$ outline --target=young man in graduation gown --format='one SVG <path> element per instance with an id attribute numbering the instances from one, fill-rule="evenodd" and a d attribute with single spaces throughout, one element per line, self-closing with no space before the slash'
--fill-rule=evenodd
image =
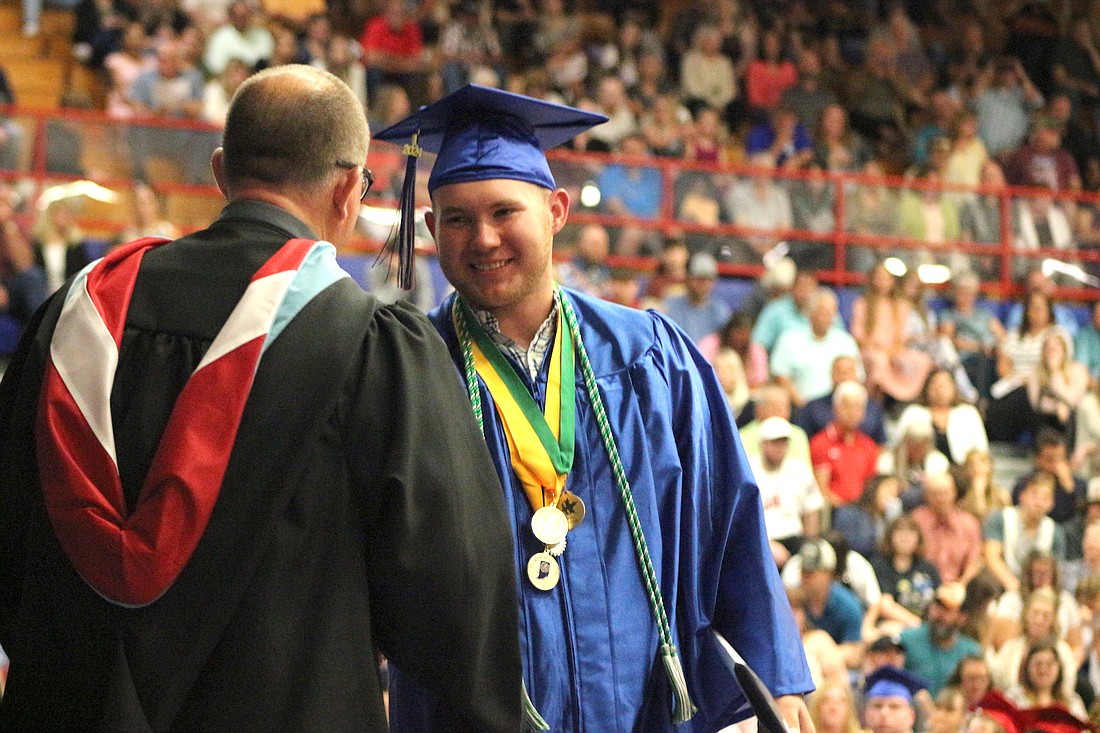
<path id="1" fill-rule="evenodd" d="M 569 194 L 556 186 L 542 151 L 602 121 L 601 116 L 470 85 L 376 136 L 388 140 L 439 152 L 428 187 L 434 204 L 426 219 L 438 245 L 441 266 L 458 292 L 430 314 L 462 375 L 502 481 L 514 544 L 528 729 L 570 733 L 714 731 L 751 714 L 711 631 L 724 635 L 770 688 L 794 731 L 813 732 L 800 695 L 812 689 L 801 642 L 769 549 L 759 495 L 715 375 L 683 332 L 662 316 L 624 308 L 555 286 L 551 268 L 552 239 L 568 219 Z M 435 719 L 436 700 L 397 666 L 391 693 L 391 726 L 396 733 L 445 731 Z M 410 231 L 408 217 L 398 233 L 403 246 Z"/>
<path id="2" fill-rule="evenodd" d="M 0 729 L 136 731 L 387 731 L 375 649 L 443 700 L 451 715 L 447 730 L 512 733 L 520 727 L 522 694 L 509 534 L 498 479 L 442 343 L 426 319 L 403 306 L 382 307 L 335 265 L 335 247 L 348 240 L 369 182 L 366 121 L 356 98 L 335 76 L 305 66 L 282 66 L 254 76 L 239 89 L 228 114 L 224 143 L 213 158 L 214 176 L 229 202 L 212 227 L 170 243 L 142 240 L 125 245 L 83 271 L 40 311 L 3 381 L 0 404 L 0 640 L 11 659 L 9 685 L 0 710 Z"/>

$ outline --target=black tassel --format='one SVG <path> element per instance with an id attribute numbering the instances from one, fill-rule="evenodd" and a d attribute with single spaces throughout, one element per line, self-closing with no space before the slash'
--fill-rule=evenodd
<path id="1" fill-rule="evenodd" d="M 405 290 L 411 290 L 414 286 L 415 228 L 416 184 L 417 164 L 422 151 L 418 143 L 419 131 L 413 137 L 411 143 L 403 146 L 403 152 L 407 157 L 406 168 L 401 195 L 398 228 L 394 245 L 398 254 L 398 286 Z"/>

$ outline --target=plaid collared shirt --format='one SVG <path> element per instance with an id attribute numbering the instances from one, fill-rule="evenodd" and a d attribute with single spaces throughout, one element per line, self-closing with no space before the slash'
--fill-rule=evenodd
<path id="1" fill-rule="evenodd" d="M 551 348 L 556 332 L 558 309 L 557 299 L 555 297 L 550 314 L 539 328 L 529 347 L 525 351 L 513 340 L 501 333 L 498 319 L 489 311 L 475 309 L 474 313 L 493 341 L 507 357 L 511 358 L 513 362 L 522 366 L 533 381 L 537 381 L 538 373 L 547 352 Z"/>

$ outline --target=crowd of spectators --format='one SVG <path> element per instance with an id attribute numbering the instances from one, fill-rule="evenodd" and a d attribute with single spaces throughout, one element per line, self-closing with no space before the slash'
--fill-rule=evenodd
<path id="1" fill-rule="evenodd" d="M 885 662 L 918 673 L 937 700 L 916 716 L 935 731 L 953 709 L 974 705 L 992 688 L 1020 706 L 1061 704 L 1083 718 L 1100 692 L 1100 476 L 1100 304 L 1084 319 L 1053 299 L 1054 281 L 1025 257 L 1013 264 L 1027 291 L 1013 307 L 994 312 L 980 297 L 981 280 L 1002 272 L 995 253 L 951 245 L 1000 243 L 1004 211 L 998 193 L 1007 183 L 1044 191 L 1008 208 L 1014 245 L 1023 252 L 1100 247 L 1100 209 L 1062 194 L 1100 189 L 1100 16 L 1093 3 L 844 2 L 701 0 L 662 11 L 658 3 L 588 2 L 582 9 L 562 0 L 383 0 L 357 28 L 335 13 L 264 9 L 250 2 L 80 0 L 74 52 L 111 79 L 106 111 L 121 120 L 152 114 L 220 123 L 232 91 L 255 69 L 279 63 L 306 62 L 337 72 L 360 95 L 375 129 L 469 81 L 494 85 L 603 112 L 610 120 L 575 141 L 577 150 L 621 155 L 563 183 L 593 183 L 601 194 L 597 209 L 622 221 L 658 219 L 667 193 L 665 164 L 676 162 L 672 217 L 687 224 L 744 227 L 738 236 L 708 236 L 696 226 L 685 236 L 647 226 L 584 224 L 563 237 L 559 281 L 624 305 L 659 308 L 684 328 L 717 371 L 761 492 L 771 545 L 798 616 L 819 691 L 811 703 L 819 730 L 855 733 L 863 675 Z M 86 259 L 79 229 L 64 202 L 45 207 L 33 229 L 17 224 L 13 190 L 0 188 L 0 310 L 25 314 Z M 833 244 L 783 233 L 826 234 L 837 228 L 834 173 L 871 175 L 847 185 L 846 229 L 861 235 L 906 237 L 885 247 L 849 246 L 845 263 L 833 262 Z M 723 260 L 765 267 L 753 292 L 733 303 L 714 289 Z M 866 286 L 847 307 L 814 273 L 838 264 L 867 273 Z M 1034 467 L 1002 486 L 990 442 L 1029 448 Z M 930 262 L 951 268 L 950 293 L 933 301 L 917 272 Z M 142 138 L 136 130 L 132 150 L 196 150 L 196 138 Z M 610 254 L 653 254 L 656 267 L 646 274 L 606 265 Z M 169 229 L 150 191 L 134 233 Z M 376 171 L 382 191 L 400 189 L 399 157 Z M 19 134 L 0 125 L 0 165 L 7 141 Z M 874 733 L 893 733 L 885 721 L 865 720 Z M 882 262 L 887 253 L 903 263 L 905 276 Z"/>

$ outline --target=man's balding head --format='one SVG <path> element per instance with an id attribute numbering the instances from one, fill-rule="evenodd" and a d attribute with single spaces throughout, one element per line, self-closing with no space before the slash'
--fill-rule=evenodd
<path id="1" fill-rule="evenodd" d="M 284 65 L 263 71 L 247 79 L 236 92 L 228 111 L 223 143 L 225 176 L 230 192 L 244 184 L 266 186 L 279 189 L 309 188 L 322 184 L 339 169 L 337 164 L 362 165 L 366 158 L 369 134 L 363 107 L 345 83 L 330 73 L 303 65 Z"/>

